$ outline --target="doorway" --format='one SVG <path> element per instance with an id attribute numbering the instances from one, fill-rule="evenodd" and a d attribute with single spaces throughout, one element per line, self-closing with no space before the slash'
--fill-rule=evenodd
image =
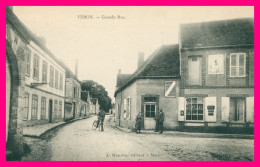
<path id="1" fill-rule="evenodd" d="M 49 100 L 49 123 L 52 123 L 52 119 L 53 107 L 53 101 L 51 100 Z"/>
<path id="2" fill-rule="evenodd" d="M 144 106 L 144 128 L 148 130 L 155 129 L 156 123 L 155 117 L 156 115 L 156 111 L 157 113 L 156 109 L 157 105 L 156 107 L 156 103 L 145 103 Z"/>

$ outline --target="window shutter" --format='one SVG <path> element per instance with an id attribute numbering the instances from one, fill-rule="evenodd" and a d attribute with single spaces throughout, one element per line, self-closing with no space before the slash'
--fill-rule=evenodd
<path id="1" fill-rule="evenodd" d="M 205 113 L 204 111 L 205 117 L 205 121 L 210 122 L 216 122 L 217 107 L 216 102 L 216 97 L 206 97 L 205 100 L 205 105 L 204 109 Z"/>
<path id="2" fill-rule="evenodd" d="M 246 122 L 254 123 L 254 97 L 247 97 L 246 100 Z"/>
<path id="3" fill-rule="evenodd" d="M 183 97 L 178 97 L 178 121 L 184 121 L 185 115 L 185 98 Z"/>
<path id="4" fill-rule="evenodd" d="M 131 119 L 131 98 L 129 98 L 129 119 Z"/>
<path id="5" fill-rule="evenodd" d="M 222 97 L 222 109 L 221 107 L 222 115 L 222 122 L 229 122 L 229 116 L 230 102 L 230 98 L 228 97 Z"/>
<path id="6" fill-rule="evenodd" d="M 124 109 L 125 111 L 127 107 L 126 106 L 127 104 L 126 103 L 127 99 L 124 99 Z"/>

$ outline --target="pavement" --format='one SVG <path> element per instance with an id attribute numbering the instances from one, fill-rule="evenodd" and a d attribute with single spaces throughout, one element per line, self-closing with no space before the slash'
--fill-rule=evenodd
<path id="1" fill-rule="evenodd" d="M 254 139 L 254 135 L 250 134 L 230 134 L 212 133 L 206 133 L 190 132 L 172 131 L 164 131 L 163 133 L 164 135 L 168 135 L 184 137 L 202 138 L 227 138 L 244 139 Z M 135 133 L 133 130 L 122 127 L 115 125 L 114 124 L 114 128 L 118 129 L 119 130 L 123 131 L 127 133 Z M 141 130 L 141 133 L 144 134 L 154 134 L 158 133 L 159 135 L 159 132 L 154 132 L 154 130 Z"/>
<path id="2" fill-rule="evenodd" d="M 40 138 L 41 136 L 50 131 L 61 126 L 63 126 L 72 122 L 76 122 L 74 121 L 85 119 L 89 117 L 82 117 L 80 118 L 73 119 L 71 120 L 66 122 L 62 121 L 64 122 L 51 123 L 38 125 L 23 127 L 23 136 L 28 137 Z"/>
<path id="3" fill-rule="evenodd" d="M 163 134 L 166 135 L 170 135 L 184 137 L 203 138 L 227 138 L 246 139 L 254 139 L 254 135 L 248 134 L 231 134 L 211 133 L 201 133 L 173 131 L 164 131 Z M 23 136 L 28 137 L 32 137 L 39 138 L 46 133 L 54 129 L 67 124 L 78 120 L 85 119 L 85 117 L 83 118 L 79 118 L 71 120 L 67 122 L 50 123 L 48 124 L 38 125 L 26 127 L 23 128 Z M 110 125 L 110 126 L 121 131 L 128 133 L 134 133 L 133 130 L 118 126 L 115 124 Z M 159 132 L 155 132 L 152 130 L 141 130 L 141 133 L 144 134 L 155 134 Z"/>
<path id="4" fill-rule="evenodd" d="M 96 117 L 94 116 L 87 119 L 83 119 L 50 131 L 40 138 L 25 137 L 24 139 L 31 151 L 21 159 L 24 161 L 254 161 L 254 139 L 220 138 L 216 138 L 221 134 L 208 134 L 210 133 L 201 134 L 205 137 L 198 137 L 201 133 L 193 133 L 170 131 L 166 131 L 162 134 L 151 131 L 143 130 L 141 134 L 137 134 L 129 129 L 125 129 L 121 127 L 116 127 L 112 116 L 106 116 L 104 124 L 104 132 L 92 129 L 92 124 Z M 209 135 L 213 136 L 212 139 Z M 196 137 L 191 137 L 192 135 Z"/>

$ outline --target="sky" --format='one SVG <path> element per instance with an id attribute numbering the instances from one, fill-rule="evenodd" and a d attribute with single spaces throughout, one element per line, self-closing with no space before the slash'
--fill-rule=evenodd
<path id="1" fill-rule="evenodd" d="M 76 58 L 78 61 L 78 78 L 81 80 L 92 80 L 104 86 L 112 100 L 114 101 L 114 95 L 118 70 L 121 69 L 121 73 L 130 74 L 134 72 L 137 67 L 138 53 L 143 51 L 146 60 L 157 48 L 163 45 L 174 44 L 178 44 L 179 30 L 180 24 L 228 19 L 254 17 L 254 8 L 250 6 L 240 7 L 228 6 L 230 7 L 204 7 L 200 6 L 194 7 L 174 7 L 176 6 L 150 7 L 138 6 L 128 7 L 82 6 L 66 7 L 52 6 L 54 7 L 24 6 L 14 7 L 14 12 L 23 23 L 34 33 L 45 38 L 47 47 L 56 57 L 64 62 L 74 73 L 75 69 Z"/>

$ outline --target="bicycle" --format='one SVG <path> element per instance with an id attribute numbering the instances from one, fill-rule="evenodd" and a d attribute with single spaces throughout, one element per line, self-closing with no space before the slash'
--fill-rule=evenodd
<path id="1" fill-rule="evenodd" d="M 98 127 L 100 132 L 102 129 L 101 128 L 101 124 L 104 124 L 100 121 L 99 125 L 98 122 L 98 120 L 95 120 L 92 125 L 92 129 L 95 130 L 96 130 Z"/>

